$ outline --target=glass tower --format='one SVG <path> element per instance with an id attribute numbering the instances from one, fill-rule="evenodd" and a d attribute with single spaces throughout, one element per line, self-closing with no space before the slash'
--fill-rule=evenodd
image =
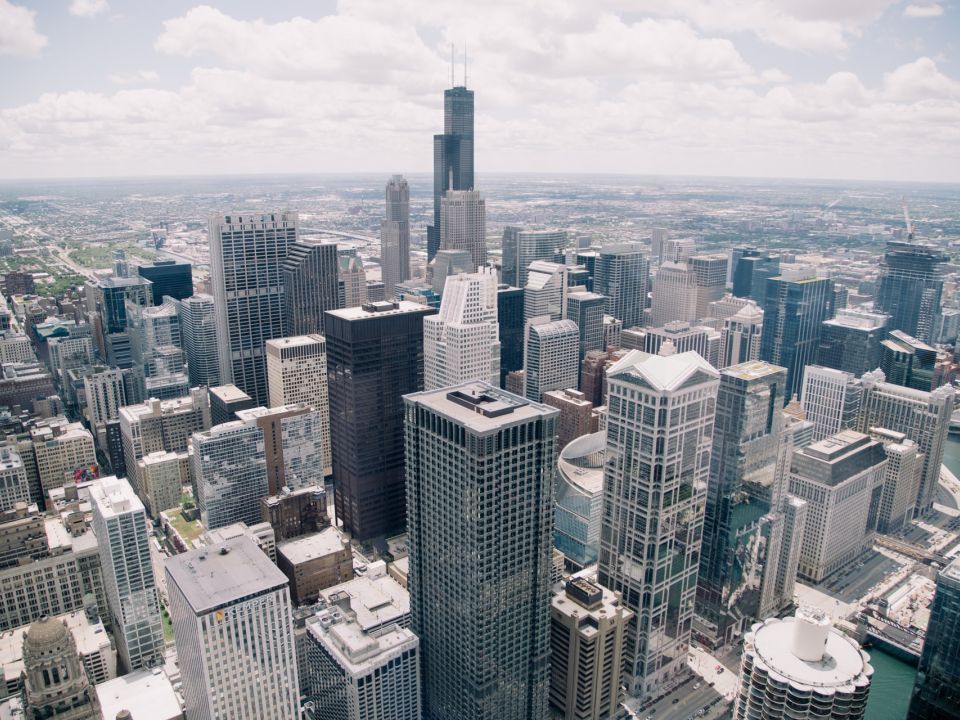
<path id="1" fill-rule="evenodd" d="M 890 329 L 903 331 L 925 342 L 933 341 L 934 319 L 940 308 L 943 285 L 943 274 L 948 258 L 936 248 L 901 242 L 890 242 L 887 247 L 881 267 L 881 277 L 875 305 L 876 311 L 891 315 Z"/>
<path id="2" fill-rule="evenodd" d="M 907 720 L 949 720 L 960 717 L 960 560 L 955 560 L 938 574 L 936 585 L 936 592 L 930 614 L 930 620 L 919 665 L 913 696 L 908 711 Z"/>
<path id="3" fill-rule="evenodd" d="M 444 91 L 444 134 L 434 135 L 434 213 L 433 224 L 427 227 L 428 261 L 432 260 L 440 246 L 441 200 L 447 190 L 472 190 L 474 186 L 474 93 L 461 85 Z"/>

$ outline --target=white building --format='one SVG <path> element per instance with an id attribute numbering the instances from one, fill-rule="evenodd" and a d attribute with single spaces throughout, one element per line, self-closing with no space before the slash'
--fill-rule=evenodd
<path id="1" fill-rule="evenodd" d="M 193 449 L 192 462 L 193 476 L 197 493 L 197 502 L 204 528 L 213 529 L 240 521 L 253 525 L 261 519 L 260 499 L 269 494 L 263 431 L 256 423 L 239 420 L 214 426 L 209 431 L 193 433 L 192 441 Z"/>
<path id="2" fill-rule="evenodd" d="M 549 316 L 551 320 L 556 321 L 566 318 L 568 288 L 567 284 L 569 267 L 565 265 L 546 261 L 533 261 L 527 269 L 527 280 L 524 286 L 524 319 L 528 321 L 536 317 Z"/>
<path id="3" fill-rule="evenodd" d="M 183 348 L 187 359 L 189 376 L 191 387 L 216 387 L 222 384 L 217 346 L 216 323 L 213 297 L 205 294 L 197 294 L 179 301 L 177 305 L 180 319 Z"/>
<path id="4" fill-rule="evenodd" d="M 36 362 L 37 358 L 29 338 L 25 335 L 21 334 L 15 334 L 9 331 L 0 332 L 0 364 L 4 365 L 11 363 L 29 363 Z"/>
<path id="5" fill-rule="evenodd" d="M 293 720 L 299 717 L 299 681 L 294 643 L 292 613 L 287 579 L 251 539 L 239 536 L 217 547 L 205 548 L 169 558 L 166 562 L 167 587 L 187 715 L 192 720 L 246 720 L 251 717 Z"/>
<path id="6" fill-rule="evenodd" d="M 45 498 L 51 489 L 62 487 L 68 480 L 73 483 L 76 479 L 75 473 L 87 474 L 90 470 L 98 468 L 92 434 L 79 422 L 70 423 L 62 416 L 38 422 L 31 430 L 31 438 L 33 442 L 42 494 Z"/>
<path id="7" fill-rule="evenodd" d="M 881 428 L 871 428 L 869 433 L 871 437 L 883 444 L 888 461 L 877 520 L 877 531 L 881 533 L 896 533 L 911 519 L 913 506 L 922 477 L 924 462 L 924 456 L 917 445 L 903 433 Z"/>
<path id="8" fill-rule="evenodd" d="M 378 720 L 387 716 L 393 720 L 421 720 L 419 640 L 410 630 L 396 625 L 390 625 L 371 632 L 364 631 L 350 610 L 334 606 L 320 611 L 306 622 L 306 664 L 308 673 L 306 698 L 307 716 L 310 720 L 337 717 L 346 720 Z"/>
<path id="9" fill-rule="evenodd" d="M 722 368 L 759 359 L 762 335 L 763 317 L 763 310 L 755 303 L 749 300 L 747 305 L 728 318 L 724 319 L 721 334 L 721 358 L 719 367 Z M 716 309 L 716 302 L 710 304 Z"/>
<path id="10" fill-rule="evenodd" d="M 864 716 L 873 673 L 868 656 L 852 638 L 832 628 L 829 617 L 820 611 L 800 608 L 795 617 L 782 619 L 773 618 L 755 624 L 745 638 L 737 696 L 734 708 L 734 720 L 861 720 Z"/>
<path id="11" fill-rule="evenodd" d="M 500 346 L 497 301 L 497 274 L 493 268 L 481 267 L 477 273 L 456 275 L 447 279 L 438 315 L 424 317 L 424 388 L 428 390 L 459 384 L 471 380 L 482 380 L 495 385 L 499 384 L 500 368 Z"/>
<path id="12" fill-rule="evenodd" d="M 96 702 L 103 720 L 115 720 L 124 711 L 128 712 L 130 720 L 183 720 L 184 716 L 177 693 L 169 677 L 158 667 L 121 676 L 95 686 Z"/>
<path id="13" fill-rule="evenodd" d="M 887 465 L 886 453 L 880 443 L 861 433 L 845 430 L 794 452 L 790 463 L 789 494 L 807 501 L 808 508 L 798 571 L 801 576 L 818 584 L 861 555 L 876 527 L 876 517 L 870 517 L 875 494 L 882 491 Z"/>
<path id="14" fill-rule="evenodd" d="M 25 466 L 19 454 L 13 448 L 3 446 L 0 450 L 0 512 L 13 509 L 18 502 L 30 504 L 30 486 Z"/>
<path id="15" fill-rule="evenodd" d="M 268 408 L 259 407 L 236 411 L 236 417 L 243 422 L 259 425 L 263 433 L 264 453 L 270 495 L 281 492 L 285 487 L 289 490 L 297 490 L 309 487 L 324 486 L 326 470 L 323 460 L 324 440 L 329 441 L 329 436 L 324 436 L 325 424 L 319 411 L 305 404 L 300 403 Z"/>
<path id="16" fill-rule="evenodd" d="M 487 263 L 485 212 L 485 202 L 477 190 L 448 190 L 441 199 L 440 249 L 459 249 L 468 250 L 471 254 L 474 270 Z"/>
<path id="17" fill-rule="evenodd" d="M 634 349 L 608 370 L 607 458 L 604 481 L 604 504 L 598 572 L 599 584 L 623 595 L 626 606 L 637 614 L 636 629 L 628 635 L 624 673 L 629 693 L 645 698 L 657 695 L 686 671 L 703 528 L 706 493 L 720 373 L 695 352 L 656 357 Z"/>
<path id="18" fill-rule="evenodd" d="M 187 452 L 170 452 L 161 450 L 147 454 L 137 462 L 137 472 L 142 484 L 142 493 L 145 506 L 152 517 L 157 518 L 161 511 L 179 507 L 184 485 L 190 483 L 190 460 Z"/>
<path id="19" fill-rule="evenodd" d="M 98 367 L 95 372 L 84 376 L 84 391 L 86 398 L 86 415 L 92 427 L 99 428 L 103 427 L 108 421 L 117 419 L 120 408 L 126 405 L 123 371 L 115 368 Z"/>
<path id="20" fill-rule="evenodd" d="M 322 467 L 328 474 L 331 463 L 331 452 L 326 342 L 321 334 L 308 335 L 273 339 L 266 342 L 267 367 L 270 407 L 275 407 L 303 403 L 317 410 L 320 414 L 319 440 L 322 452 Z"/>
<path id="21" fill-rule="evenodd" d="M 668 261 L 663 263 L 657 271 L 654 279 L 651 304 L 651 321 L 647 324 L 654 327 L 662 327 L 673 321 L 683 321 L 691 323 L 696 320 L 697 302 L 697 275 L 684 263 Z"/>
<path id="22" fill-rule="evenodd" d="M 547 315 L 527 321 L 525 352 L 525 397 L 539 403 L 545 391 L 579 387 L 579 329 L 573 320 L 549 321 Z"/>
<path id="23" fill-rule="evenodd" d="M 148 521 L 144 506 L 127 481 L 109 477 L 90 485 L 89 491 L 93 517 L 93 527 L 98 539 L 103 578 L 111 620 L 111 624 L 122 666 L 127 672 L 162 663 L 164 644 L 158 594 L 150 555 Z"/>
<path id="24" fill-rule="evenodd" d="M 807 420 L 814 424 L 814 440 L 821 440 L 844 429 L 855 427 L 859 409 L 861 388 L 858 380 L 850 373 L 830 368 L 813 365 L 808 365 L 804 369 L 800 402 Z"/>

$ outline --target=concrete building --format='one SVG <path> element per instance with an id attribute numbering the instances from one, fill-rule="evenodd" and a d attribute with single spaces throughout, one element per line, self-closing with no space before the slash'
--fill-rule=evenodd
<path id="1" fill-rule="evenodd" d="M 599 425 L 599 419 L 591 402 L 585 399 L 584 394 L 571 388 L 563 390 L 551 390 L 543 393 L 542 403 L 559 410 L 557 447 L 562 451 L 571 441 L 584 435 L 597 432 Z"/>
<path id="2" fill-rule="evenodd" d="M 14 510 L 18 503 L 29 505 L 31 501 L 30 485 L 25 464 L 16 450 L 9 447 L 1 447 L 0 452 L 0 513 Z"/>
<path id="3" fill-rule="evenodd" d="M 322 610 L 307 620 L 305 645 L 306 663 L 306 720 L 322 720 L 335 717 L 345 720 L 376 720 L 388 716 L 393 720 L 421 720 L 420 657 L 419 640 L 410 630 L 394 625 L 371 632 L 364 630 L 352 611 L 333 606 Z"/>
<path id="4" fill-rule="evenodd" d="M 257 423 L 237 421 L 214 426 L 208 430 L 194 433 L 192 437 L 192 469 L 202 523 L 209 530 L 240 521 L 253 525 L 261 520 L 260 500 L 269 494 L 264 445 L 264 432 Z"/>
<path id="5" fill-rule="evenodd" d="M 362 260 L 356 253 L 356 248 L 338 248 L 338 308 L 358 307 L 368 302 L 367 293 L 367 280 Z"/>
<path id="6" fill-rule="evenodd" d="M 650 322 L 644 324 L 654 327 L 664 327 L 668 322 L 681 321 L 691 323 L 696 320 L 697 298 L 696 275 L 686 263 L 667 261 L 660 265 L 655 275 L 651 299 L 651 311 Z"/>
<path id="7" fill-rule="evenodd" d="M 721 368 L 759 359 L 761 346 L 763 322 L 763 311 L 756 304 L 752 302 L 724 320 L 721 335 L 721 355 L 719 367 Z"/>
<path id="8" fill-rule="evenodd" d="M 876 527 L 876 518 L 887 468 L 887 458 L 883 446 L 862 433 L 846 430 L 794 452 L 790 463 L 789 492 L 809 504 L 798 573 L 815 584 L 821 582 L 861 556 Z"/>
<path id="9" fill-rule="evenodd" d="M 333 476 L 337 489 L 335 497 L 337 518 L 343 522 L 344 530 L 360 541 L 395 533 L 405 526 L 404 414 L 402 396 L 423 388 L 423 318 L 436 312 L 432 308 L 409 302 L 375 304 L 329 312 L 327 316 L 327 331 Z"/>
<path id="10" fill-rule="evenodd" d="M 505 226 L 502 239 L 502 282 L 510 286 L 522 288 L 526 286 L 528 269 L 531 263 L 539 260 L 560 264 L 564 263 L 564 251 L 569 241 L 567 232 L 563 230 L 534 227 Z"/>
<path id="11" fill-rule="evenodd" d="M 601 294 L 583 291 L 577 291 L 568 293 L 567 298 L 566 318 L 577 324 L 580 334 L 580 361 L 585 356 L 586 352 L 594 350 L 602 350 L 606 348 L 604 335 L 606 298 Z"/>
<path id="12" fill-rule="evenodd" d="M 565 317 L 567 306 L 568 280 L 569 267 L 563 264 L 540 261 L 535 261 L 528 266 L 527 281 L 524 287 L 524 320 L 528 321 L 536 317 L 549 316 L 552 321 L 558 321 Z"/>
<path id="13" fill-rule="evenodd" d="M 231 384 L 222 385 L 206 389 L 209 402 L 209 412 L 211 420 L 211 425 L 217 425 L 237 420 L 236 413 L 241 410 L 252 408 L 256 406 L 253 398 L 235 385 Z"/>
<path id="14" fill-rule="evenodd" d="M 913 509 L 913 505 L 922 476 L 924 456 L 916 444 L 903 433 L 881 428 L 871 428 L 869 433 L 872 438 L 882 443 L 888 460 L 877 518 L 877 532 L 891 534 L 899 532 L 909 522 Z"/>
<path id="15" fill-rule="evenodd" d="M 316 601 L 320 590 L 339 584 L 353 578 L 353 557 L 350 543 L 336 528 L 328 527 L 319 532 L 278 543 L 277 548 L 277 565 L 290 581 L 291 598 L 295 605 L 305 605 Z"/>
<path id="16" fill-rule="evenodd" d="M 723 298 L 726 290 L 726 280 L 729 258 L 724 252 L 723 254 L 711 254 L 693 255 L 687 259 L 687 264 L 694 274 L 695 278 L 695 292 L 696 300 L 694 314 L 696 320 L 707 317 L 710 311 L 710 304 Z"/>
<path id="17" fill-rule="evenodd" d="M 721 334 L 712 328 L 701 326 L 692 326 L 686 321 L 673 321 L 660 328 L 645 328 L 644 333 L 644 345 L 642 349 L 649 354 L 659 354 L 664 344 L 668 341 L 672 344 L 674 352 L 681 353 L 691 351 L 695 351 L 714 367 L 719 367 L 722 342 Z"/>
<path id="18" fill-rule="evenodd" d="M 832 627 L 829 617 L 820 611 L 800 608 L 795 617 L 782 619 L 772 618 L 756 623 L 746 637 L 741 665 L 739 686 L 733 716 L 737 720 L 810 720 L 823 718 L 830 720 L 863 720 L 873 673 L 869 658 L 856 641 Z"/>
<path id="19" fill-rule="evenodd" d="M 96 704 L 102 718 L 107 719 L 122 717 L 123 712 L 129 713 L 129 720 L 138 720 L 143 717 L 152 720 L 185 720 L 178 695 L 169 677 L 164 672 L 158 672 L 154 669 L 128 674 L 95 686 Z"/>
<path id="20" fill-rule="evenodd" d="M 525 345 L 525 396 L 535 402 L 540 402 L 544 393 L 550 390 L 560 390 L 577 387 L 579 364 L 579 330 L 576 324 L 570 320 L 550 321 L 546 315 L 528 320 Z"/>
<path id="21" fill-rule="evenodd" d="M 412 631 L 421 639 L 424 716 L 440 720 L 532 720 L 546 717 L 549 685 L 549 592 L 551 572 L 554 452 L 556 411 L 505 392 L 484 383 L 473 383 L 406 396 L 407 439 L 409 566 Z M 465 497 L 471 509 L 463 513 Z"/>
<path id="22" fill-rule="evenodd" d="M 424 389 L 435 389 L 458 384 L 471 380 L 481 380 L 495 385 L 499 384 L 501 351 L 497 313 L 497 278 L 495 269 L 483 267 L 476 273 L 456 275 L 447 279 L 439 313 L 423 319 Z"/>
<path id="23" fill-rule="evenodd" d="M 556 504 L 554 518 L 554 547 L 563 553 L 566 564 L 578 571 L 597 562 L 599 546 L 603 497 L 603 474 L 606 446 L 606 433 L 602 431 L 580 437 L 562 448 L 558 456 L 556 491 Z"/>
<path id="24" fill-rule="evenodd" d="M 282 267 L 290 245 L 297 240 L 298 217 L 295 212 L 254 215 L 230 215 L 211 218 L 209 225 L 211 281 L 213 291 L 221 381 L 234 384 L 252 397 L 257 405 L 267 404 L 267 387 L 264 350 L 264 342 L 269 339 L 286 336 L 285 300 Z"/>
<path id="25" fill-rule="evenodd" d="M 181 300 L 177 306 L 180 320 L 183 348 L 186 356 L 191 387 L 214 387 L 222 384 L 217 346 L 216 323 L 213 297 L 205 294 L 197 294 Z"/>
<path id="26" fill-rule="evenodd" d="M 148 521 L 144 506 L 127 481 L 109 477 L 90 485 L 89 494 L 93 517 L 93 526 L 98 539 L 103 581 L 110 613 L 110 621 L 122 668 L 126 672 L 162 664 L 164 644 L 158 591 L 150 555 Z"/>
<path id="27" fill-rule="evenodd" d="M 295 490 L 284 488 L 277 494 L 261 498 L 261 515 L 263 522 L 269 523 L 274 530 L 277 542 L 316 532 L 331 524 L 327 512 L 327 494 L 322 486 L 309 486 Z"/>
<path id="28" fill-rule="evenodd" d="M 470 252 L 474 271 L 487 263 L 485 212 L 485 202 L 478 191 L 472 189 L 448 190 L 441 199 L 440 216 L 440 249 L 465 250 Z"/>
<path id="29" fill-rule="evenodd" d="M 885 382 L 883 371 L 877 370 L 862 376 L 861 382 L 863 388 L 856 430 L 867 433 L 871 427 L 892 428 L 903 433 L 917 444 L 924 455 L 924 468 L 914 507 L 914 514 L 926 513 L 932 506 L 935 498 L 950 420 L 955 400 L 955 391 L 950 387 L 945 386 L 929 392 L 907 388 Z"/>
<path id="30" fill-rule="evenodd" d="M 86 404 L 86 416 L 96 435 L 96 440 L 99 447 L 105 448 L 105 430 L 107 422 L 118 419 L 120 409 L 127 404 L 123 371 L 102 366 L 96 366 L 91 373 L 85 375 L 83 379 Z"/>
<path id="31" fill-rule="evenodd" d="M 402 175 L 393 175 L 385 187 L 385 217 L 381 224 L 381 248 L 380 253 L 383 283 L 388 297 L 393 298 L 397 282 L 406 282 L 410 277 L 409 258 L 410 248 L 409 185 Z M 319 327 L 315 332 L 321 331 Z"/>
<path id="32" fill-rule="evenodd" d="M 471 253 L 464 249 L 446 249 L 439 251 L 429 265 L 427 270 L 430 287 L 439 296 L 443 295 L 447 279 L 462 273 L 475 273 L 479 268 L 475 269 Z M 396 299 L 407 299 L 402 296 Z"/>
<path id="33" fill-rule="evenodd" d="M 5 365 L 11 363 L 26 363 L 37 362 L 37 358 L 29 338 L 25 335 L 21 334 L 17 334 L 10 331 L 2 331 L 0 334 L 0 365 Z"/>
<path id="34" fill-rule="evenodd" d="M 908 712 L 907 720 L 949 720 L 960 716 L 960 625 L 960 561 L 956 560 L 940 571 L 936 579 L 936 591 L 930 611 L 930 619 Z"/>
<path id="35" fill-rule="evenodd" d="M 305 404 L 293 404 L 269 408 L 254 408 L 237 412 L 238 420 L 258 425 L 263 432 L 264 452 L 268 482 L 269 494 L 276 494 L 283 488 L 294 490 L 306 487 L 323 486 L 325 475 L 324 454 L 324 423 L 320 412 Z"/>
<path id="36" fill-rule="evenodd" d="M 594 273 L 593 291 L 606 297 L 605 313 L 621 321 L 625 328 L 643 325 L 644 309 L 646 305 L 649 288 L 649 262 L 638 243 L 624 243 L 602 247 L 599 252 Z"/>
<path id="37" fill-rule="evenodd" d="M 174 452 L 161 450 L 149 453 L 137 461 L 137 474 L 142 486 L 143 501 L 151 518 L 158 518 L 161 511 L 179 508 L 184 486 L 190 484 L 190 460 L 187 452 Z"/>
<path id="38" fill-rule="evenodd" d="M 75 641 L 65 623 L 55 618 L 42 618 L 32 624 L 24 637 L 23 654 L 24 671 L 23 706 L 25 720 L 44 720 L 51 717 L 60 720 L 94 720 L 96 715 L 92 700 L 92 692 L 89 681 L 80 662 Z"/>
<path id="39" fill-rule="evenodd" d="M 193 720 L 243 720 L 255 707 L 258 718 L 297 718 L 299 714 L 297 661 L 294 648 L 292 612 L 286 578 L 252 540 L 242 537 L 225 542 L 218 547 L 201 549 L 172 557 L 166 563 L 166 578 L 187 716 Z M 250 652 L 249 638 L 256 638 L 257 652 Z"/>
<path id="40" fill-rule="evenodd" d="M 565 588 L 554 593 L 551 603 L 551 667 L 550 702 L 562 715 L 565 720 L 603 720 L 617 716 L 622 698 L 621 676 L 626 628 L 635 614 L 623 606 L 619 597 L 612 592 L 584 578 L 576 577 L 567 582 Z"/>
<path id="41" fill-rule="evenodd" d="M 607 459 L 604 481 L 604 511 L 601 534 L 598 579 L 602 586 L 621 593 L 627 607 L 637 614 L 626 648 L 625 676 L 629 693 L 645 698 L 659 694 L 685 672 L 693 614 L 711 444 L 719 378 L 718 371 L 693 351 L 666 357 L 631 351 L 608 371 Z"/>
<path id="42" fill-rule="evenodd" d="M 862 310 L 838 309 L 836 316 L 823 322 L 818 357 L 818 363 L 823 366 L 843 371 L 859 377 L 866 372 L 876 369 L 880 364 L 880 344 L 887 337 L 890 317 L 884 314 L 867 312 Z"/>
<path id="43" fill-rule="evenodd" d="M 852 374 L 836 369 L 813 365 L 808 365 L 804 369 L 801 403 L 806 419 L 813 423 L 815 440 L 819 441 L 842 430 L 855 428 L 859 412 L 862 392 L 861 383 Z"/>
<path id="44" fill-rule="evenodd" d="M 42 496 L 45 498 L 50 490 L 92 475 L 97 476 L 99 472 L 92 434 L 79 422 L 70 423 L 62 416 L 36 423 L 31 429 L 30 433 L 34 448 Z"/>

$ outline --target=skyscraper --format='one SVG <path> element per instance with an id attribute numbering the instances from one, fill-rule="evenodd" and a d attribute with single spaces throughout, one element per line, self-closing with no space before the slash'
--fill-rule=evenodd
<path id="1" fill-rule="evenodd" d="M 485 211 L 485 202 L 477 190 L 447 190 L 441 201 L 441 249 L 450 250 L 466 250 L 470 252 L 474 271 L 487 263 Z"/>
<path id="2" fill-rule="evenodd" d="M 719 380 L 718 371 L 694 352 L 663 357 L 632 351 L 608 370 L 607 461 L 604 480 L 604 507 L 598 574 L 599 584 L 621 594 L 627 607 L 638 614 L 627 634 L 624 665 L 628 692 L 644 698 L 656 695 L 684 671 L 690 639 L 710 461 L 711 439 Z"/>
<path id="3" fill-rule="evenodd" d="M 658 269 L 655 276 L 651 298 L 651 327 L 662 327 L 673 321 L 681 321 L 691 323 L 696 320 L 696 276 L 685 263 L 666 261 Z"/>
<path id="4" fill-rule="evenodd" d="M 382 278 L 387 298 L 393 298 L 396 284 L 410 279 L 409 262 L 410 236 L 409 205 L 409 187 L 407 181 L 400 175 L 393 175 L 387 184 L 385 191 L 385 218 L 381 223 L 381 258 Z"/>
<path id="5" fill-rule="evenodd" d="M 812 269 L 799 268 L 767 281 L 767 293 L 764 304 L 764 315 L 760 356 L 762 360 L 787 368 L 788 372 L 785 401 L 800 391 L 804 366 L 815 363 L 818 353 L 822 323 L 829 317 L 831 296 L 833 284 L 830 280 L 815 278 Z"/>
<path id="6" fill-rule="evenodd" d="M 726 254 L 705 254 L 691 256 L 687 261 L 688 266 L 695 275 L 696 293 L 695 319 L 708 317 L 711 303 L 723 299 L 725 292 L 725 285 L 728 263 L 728 258 Z"/>
<path id="7" fill-rule="evenodd" d="M 297 240 L 298 217 L 296 213 L 275 213 L 260 215 L 231 215 L 211 218 L 210 225 L 211 283 L 213 290 L 219 354 L 221 382 L 234 384 L 253 398 L 256 404 L 263 405 L 267 403 L 267 387 L 264 350 L 264 340 L 286 336 L 284 285 L 281 269 L 290 245 Z"/>
<path id="8" fill-rule="evenodd" d="M 441 199 L 448 190 L 472 190 L 474 186 L 474 92 L 463 86 L 456 86 L 444 91 L 444 134 L 434 135 L 434 208 L 433 225 L 427 228 L 428 262 L 440 248 L 441 238 Z"/>
<path id="9" fill-rule="evenodd" d="M 403 395 L 423 390 L 423 317 L 436 313 L 434 309 L 411 302 L 379 303 L 328 312 L 326 318 L 333 476 L 337 489 L 335 497 L 337 518 L 342 520 L 345 530 L 361 541 L 397 532 L 405 526 L 404 475 Z"/>
<path id="10" fill-rule="evenodd" d="M 192 461 L 197 503 L 204 527 L 209 530 L 242 521 L 251 526 L 261 521 L 260 499 L 269 494 L 263 430 L 256 422 L 239 420 L 214 426 L 206 431 L 194 433 L 192 438 L 193 452 Z"/>
<path id="11" fill-rule="evenodd" d="M 481 382 L 406 396 L 407 488 L 411 615 L 411 628 L 421 639 L 424 717 L 440 720 L 539 720 L 546 717 L 549 675 L 549 589 L 551 568 L 555 410 L 527 401 Z"/>
<path id="12" fill-rule="evenodd" d="M 567 232 L 562 230 L 530 227 L 506 226 L 504 230 L 502 241 L 502 281 L 506 284 L 522 288 L 526 285 L 527 273 L 530 263 L 540 260 L 556 263 L 564 263 L 564 250 L 569 242 Z"/>
<path id="13" fill-rule="evenodd" d="M 753 360 L 721 370 L 703 530 L 703 544 L 697 588 L 697 613 L 709 628 L 712 643 L 725 644 L 742 634 L 755 621 L 776 611 L 774 587 L 782 529 L 777 506 L 758 501 L 747 489 L 751 483 L 768 487 L 775 470 L 779 448 L 786 369 Z"/>
<path id="14" fill-rule="evenodd" d="M 887 315 L 856 310 L 839 309 L 835 317 L 824 321 L 822 329 L 818 357 L 818 363 L 823 366 L 847 372 L 859 376 L 880 366 L 880 349 L 881 343 L 888 333 L 887 325 L 890 319 Z"/>
<path id="15" fill-rule="evenodd" d="M 324 424 L 319 411 L 305 404 L 290 404 L 268 408 L 260 407 L 240 410 L 236 413 L 238 420 L 258 425 L 263 432 L 265 464 L 270 495 L 311 487 L 323 487 L 325 466 L 323 459 L 324 446 L 329 447 L 329 437 L 324 435 Z"/>
<path id="16" fill-rule="evenodd" d="M 956 560 L 940 571 L 936 580 L 936 591 L 930 611 L 930 618 L 908 714 L 906 720 L 950 720 L 960 716 L 960 560 Z"/>
<path id="17" fill-rule="evenodd" d="M 250 537 L 243 535 L 225 541 L 214 548 L 203 548 L 169 558 L 165 566 L 171 618 L 176 644 L 187 716 L 196 720 L 238 720 L 249 717 L 293 719 L 299 717 L 297 658 L 294 645 L 292 612 L 287 579 Z"/>
<path id="18" fill-rule="evenodd" d="M 337 244 L 330 242 L 319 242 L 310 238 L 304 238 L 290 244 L 282 266 L 287 334 L 296 336 L 323 332 L 324 312 L 339 307 L 338 268 Z"/>
<path id="19" fill-rule="evenodd" d="M 162 663 L 164 647 L 158 593 L 150 554 L 148 521 L 144 506 L 127 481 L 111 477 L 92 484 L 89 489 L 94 531 L 98 542 L 104 584 L 111 617 L 111 625 L 122 665 L 127 672 Z"/>
<path id="20" fill-rule="evenodd" d="M 560 320 L 565 317 L 566 309 L 566 299 L 568 291 L 568 266 L 561 263 L 552 263 L 544 261 L 535 261 L 528 267 L 527 282 L 524 288 L 524 316 L 525 320 L 546 315 L 550 316 L 551 320 Z"/>
<path id="21" fill-rule="evenodd" d="M 724 320 L 721 335 L 721 355 L 719 368 L 725 367 L 753 360 L 759 360 L 763 325 L 763 311 L 753 302 L 743 308 L 730 317 Z"/>
<path id="22" fill-rule="evenodd" d="M 600 251 L 596 263 L 593 286 L 594 291 L 606 297 L 606 313 L 622 321 L 625 329 L 643 325 L 643 315 L 649 289 L 649 262 L 638 243 L 625 243 L 603 247 Z"/>
<path id="23" fill-rule="evenodd" d="M 181 300 L 193 295 L 192 267 L 190 263 L 177 262 L 173 260 L 156 260 L 150 265 L 142 265 L 137 268 L 138 276 L 152 281 L 152 297 L 154 306 L 162 304 L 164 297 L 171 297 L 176 300 Z"/>
<path id="24" fill-rule="evenodd" d="M 819 441 L 844 429 L 852 429 L 856 427 L 859 413 L 862 389 L 860 381 L 848 372 L 815 365 L 807 365 L 804 369 L 801 403 L 807 420 L 813 423 L 813 439 Z"/>
<path id="25" fill-rule="evenodd" d="M 766 295 L 766 284 L 767 280 L 780 274 L 780 256 L 771 256 L 767 252 L 753 249 L 742 250 L 735 258 L 736 262 L 732 264 L 732 294 L 737 297 L 744 298 L 749 298 L 759 303 L 763 303 Z"/>
<path id="26" fill-rule="evenodd" d="M 583 291 L 581 292 L 570 292 L 567 296 L 567 303 L 566 318 L 576 323 L 579 329 L 580 337 L 580 348 L 579 359 L 582 360 L 586 353 L 592 350 L 605 350 L 604 337 L 604 315 L 606 300 L 604 296 L 597 293 Z"/>
<path id="27" fill-rule="evenodd" d="M 522 369 L 524 358 L 524 337 L 525 331 L 524 308 L 524 292 L 522 288 L 500 285 L 497 292 L 498 319 L 501 345 L 500 366 L 500 380 L 499 384 L 502 388 L 507 373 Z"/>
<path id="28" fill-rule="evenodd" d="M 213 296 L 199 294 L 183 299 L 178 305 L 183 346 L 187 359 L 189 377 L 191 386 L 215 387 L 221 384 L 220 365 L 217 348 L 216 321 Z"/>
<path id="29" fill-rule="evenodd" d="M 436 254 L 428 269 L 428 273 L 432 290 L 439 295 L 442 296 L 447 278 L 462 273 L 471 273 L 477 271 L 474 266 L 473 257 L 469 250 L 461 249 L 441 249 Z"/>
<path id="30" fill-rule="evenodd" d="M 481 380 L 497 386 L 500 376 L 500 343 L 497 316 L 497 275 L 493 268 L 481 267 L 477 273 L 455 275 L 447 280 L 438 315 L 424 317 L 424 389 L 430 390 L 458 384 L 471 380 Z"/>
<path id="31" fill-rule="evenodd" d="M 889 242 L 881 266 L 881 276 L 875 304 L 876 311 L 891 315 L 890 329 L 902 331 L 925 342 L 932 342 L 935 317 L 940 308 L 943 285 L 943 274 L 948 257 L 936 248 L 909 242 Z"/>
<path id="32" fill-rule="evenodd" d="M 576 324 L 570 320 L 551 321 L 546 316 L 528 321 L 525 343 L 525 396 L 529 399 L 538 402 L 542 401 L 543 393 L 549 390 L 560 390 L 577 387 L 579 378 L 579 330 Z"/>
<path id="33" fill-rule="evenodd" d="M 357 307 L 367 302 L 367 294 L 366 275 L 361 258 L 357 256 L 354 248 L 338 250 L 338 308 Z"/>

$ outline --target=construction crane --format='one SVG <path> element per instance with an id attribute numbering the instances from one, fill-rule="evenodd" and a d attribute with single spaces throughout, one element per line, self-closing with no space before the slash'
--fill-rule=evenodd
<path id="1" fill-rule="evenodd" d="M 912 222 L 909 213 L 909 209 L 905 197 L 901 197 L 901 201 L 903 212 L 907 233 L 907 240 L 913 240 L 914 232 Z"/>

